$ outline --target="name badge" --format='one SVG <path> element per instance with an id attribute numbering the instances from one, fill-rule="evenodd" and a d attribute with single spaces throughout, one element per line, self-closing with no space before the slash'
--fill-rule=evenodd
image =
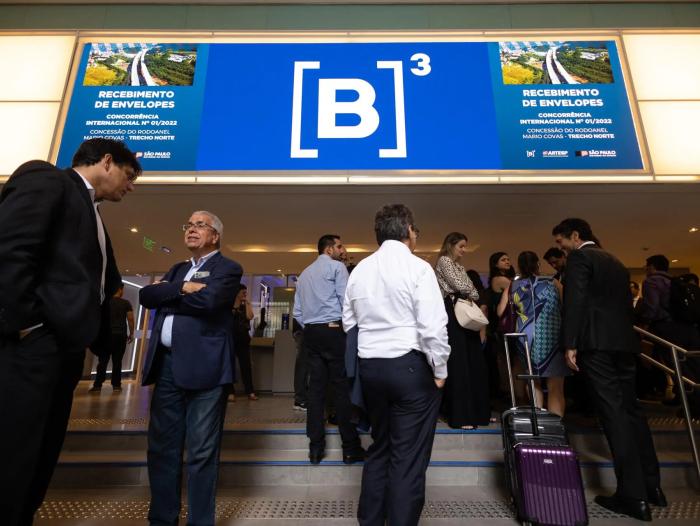
<path id="1" fill-rule="evenodd" d="M 201 272 L 196 272 L 192 277 L 192 279 L 199 279 L 208 277 L 210 274 L 210 272 L 208 271 L 199 271 Z"/>

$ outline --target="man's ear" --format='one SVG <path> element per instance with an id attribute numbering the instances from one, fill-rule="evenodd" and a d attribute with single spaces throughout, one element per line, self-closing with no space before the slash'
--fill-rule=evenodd
<path id="1" fill-rule="evenodd" d="M 101 161 L 106 171 L 109 171 L 114 161 L 112 156 L 109 152 L 103 156 L 103 157 Z"/>

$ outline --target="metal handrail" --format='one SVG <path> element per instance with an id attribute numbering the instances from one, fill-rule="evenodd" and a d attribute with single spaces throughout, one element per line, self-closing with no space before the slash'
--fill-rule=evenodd
<path id="1" fill-rule="evenodd" d="M 685 349 L 654 334 L 646 330 L 636 326 L 633 326 L 635 330 L 644 336 L 656 342 L 666 346 L 670 348 L 675 347 L 678 351 L 687 356 L 700 355 L 700 350 L 696 351 L 692 351 Z"/>
<path id="2" fill-rule="evenodd" d="M 643 336 L 671 350 L 674 366 L 673 370 L 650 357 L 643 354 L 641 356 L 647 361 L 656 365 L 666 372 L 675 376 L 686 422 L 686 426 L 697 473 L 700 480 L 700 458 L 693 428 L 691 416 L 684 384 L 690 385 L 694 389 L 700 386 L 699 384 L 683 376 L 680 363 L 679 352 L 685 356 L 692 356 L 700 353 L 693 351 L 689 351 L 675 344 L 657 336 L 645 330 L 635 326 L 634 329 Z"/>

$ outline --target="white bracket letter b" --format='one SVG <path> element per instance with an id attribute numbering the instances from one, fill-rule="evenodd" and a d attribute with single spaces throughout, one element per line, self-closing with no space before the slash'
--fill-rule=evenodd
<path id="1" fill-rule="evenodd" d="M 371 135 L 377 130 L 380 121 L 378 113 L 373 105 L 376 98 L 376 92 L 370 83 L 361 79 L 353 78 L 346 79 L 319 79 L 318 112 L 318 138 L 364 138 Z M 337 114 L 354 114 L 360 118 L 359 124 L 350 126 L 336 126 L 336 118 Z M 357 100 L 350 102 L 337 102 L 337 91 L 355 91 L 358 95 Z"/>

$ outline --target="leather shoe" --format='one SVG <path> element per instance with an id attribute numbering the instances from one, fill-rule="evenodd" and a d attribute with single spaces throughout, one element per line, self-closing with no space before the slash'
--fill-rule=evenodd
<path id="1" fill-rule="evenodd" d="M 352 452 L 345 453 L 344 451 L 343 458 L 343 462 L 346 464 L 352 464 L 358 462 L 364 461 L 366 457 L 366 452 L 364 449 L 360 449 Z"/>
<path id="2" fill-rule="evenodd" d="M 316 465 L 320 464 L 321 460 L 325 457 L 325 452 L 324 450 L 321 450 L 317 451 L 310 451 L 309 456 L 310 463 Z"/>
<path id="3" fill-rule="evenodd" d="M 667 507 L 668 503 L 666 498 L 661 488 L 657 487 L 647 491 L 648 495 L 648 502 L 653 505 L 660 507 Z"/>
<path id="4" fill-rule="evenodd" d="M 626 515 L 642 521 L 652 521 L 651 509 L 647 501 L 621 497 L 616 495 L 610 496 L 603 496 L 599 495 L 594 498 L 596 503 L 605 508 L 616 513 Z"/>

